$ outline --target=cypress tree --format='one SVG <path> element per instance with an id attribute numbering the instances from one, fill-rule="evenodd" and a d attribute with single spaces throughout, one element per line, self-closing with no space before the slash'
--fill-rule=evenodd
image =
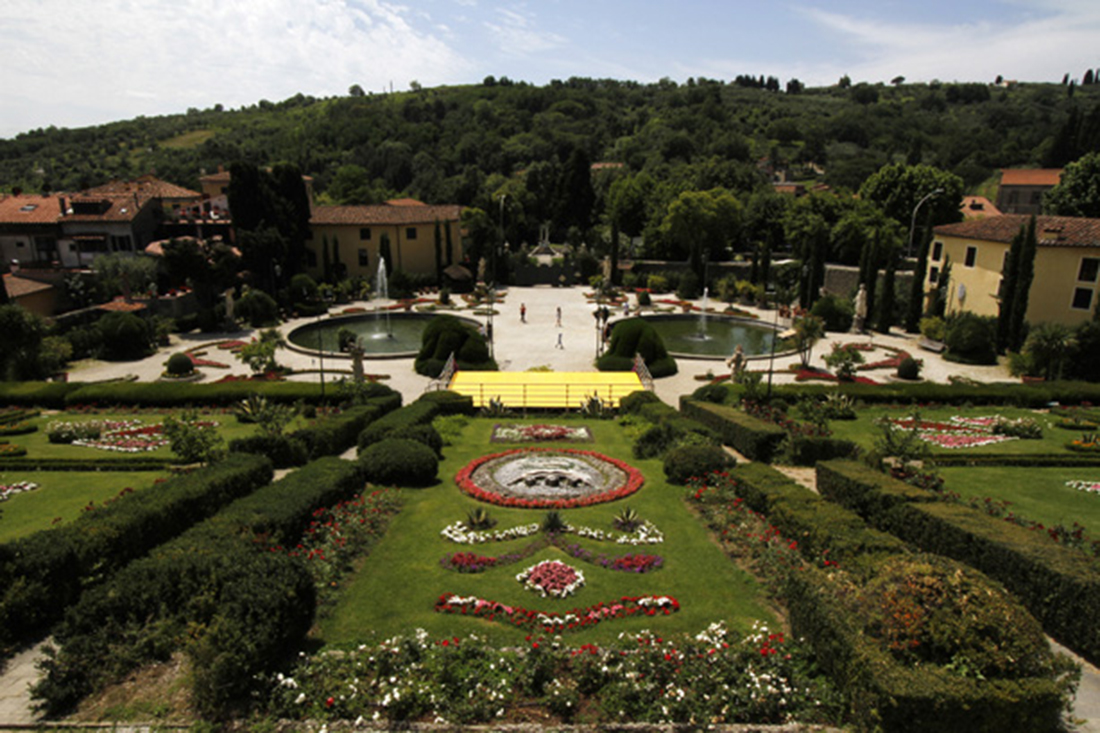
<path id="1" fill-rule="evenodd" d="M 1024 237 L 1023 246 L 1020 252 L 1020 257 L 1014 297 L 1012 305 L 1012 318 L 1009 335 L 1009 346 L 1013 351 L 1017 351 L 1021 348 L 1025 334 L 1024 324 L 1028 303 L 1030 290 L 1034 274 L 1034 261 L 1037 251 L 1036 219 L 1034 215 L 1029 220 Z"/>
<path id="2" fill-rule="evenodd" d="M 392 274 L 393 269 L 393 265 L 389 234 L 384 232 L 380 237 L 379 252 L 379 256 L 384 261 L 384 265 L 387 277 Z"/>
<path id="3" fill-rule="evenodd" d="M 434 223 L 434 252 L 435 260 L 436 282 L 439 285 L 442 281 L 443 260 L 442 243 L 442 235 L 440 222 L 437 218 Z"/>
<path id="4" fill-rule="evenodd" d="M 612 285 L 618 285 L 620 281 L 618 268 L 619 260 L 619 236 L 620 238 L 619 225 L 617 219 L 613 218 L 611 224 L 611 231 L 610 235 L 611 239 L 610 248 L 610 276 Z"/>
<path id="5" fill-rule="evenodd" d="M 327 236 L 322 238 L 322 276 L 324 281 L 327 282 L 331 281 L 332 271 Z"/>
<path id="6" fill-rule="evenodd" d="M 866 241 L 861 252 L 859 282 L 866 286 L 867 306 L 867 322 L 869 323 L 874 313 L 878 266 L 879 233 L 876 229 L 872 238 Z"/>
<path id="7" fill-rule="evenodd" d="M 929 250 L 932 237 L 931 227 L 927 226 L 928 222 L 926 217 L 926 225 L 918 252 L 917 264 L 914 273 L 910 291 L 910 295 L 905 322 L 905 330 L 909 333 L 919 333 L 919 322 L 923 313 L 924 295 L 924 283 L 927 272 Z"/>
<path id="8" fill-rule="evenodd" d="M 334 236 L 332 247 L 332 267 L 334 279 L 338 281 L 344 278 L 344 267 L 340 257 L 338 238 Z"/>
<path id="9" fill-rule="evenodd" d="M 1005 262 L 999 293 L 998 317 L 996 339 L 998 352 L 1003 353 L 1009 348 L 1013 308 L 1013 304 L 1016 293 L 1016 286 L 1019 269 L 1020 255 L 1022 249 L 1025 230 L 1022 226 L 1011 242 Z"/>
<path id="10" fill-rule="evenodd" d="M 770 240 L 764 240 L 760 265 L 760 281 L 766 288 L 769 281 L 771 261 L 771 244 Z"/>
<path id="11" fill-rule="evenodd" d="M 876 330 L 887 335 L 894 321 L 895 299 L 895 283 L 896 259 L 897 247 L 890 246 L 886 254 L 885 265 L 885 273 L 883 291 L 879 304 L 878 318 L 876 324 Z"/>
<path id="12" fill-rule="evenodd" d="M 452 229 L 450 221 L 445 227 L 445 242 L 446 264 L 448 267 L 454 264 L 453 255 Z"/>

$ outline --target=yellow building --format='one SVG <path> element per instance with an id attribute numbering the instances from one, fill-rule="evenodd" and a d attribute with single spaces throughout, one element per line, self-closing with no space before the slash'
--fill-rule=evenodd
<path id="1" fill-rule="evenodd" d="M 1040 216 L 1036 220 L 1037 249 L 1026 320 L 1032 324 L 1051 322 L 1072 325 L 1091 319 L 1098 301 L 1097 290 L 1100 285 L 1100 219 Z M 945 262 L 949 258 L 951 267 L 946 313 L 967 311 L 984 316 L 997 316 L 999 308 L 998 293 L 1010 244 L 1021 228 L 1027 226 L 1030 216 L 1008 214 L 935 227 L 925 284 L 926 295 L 936 286 Z"/>
<path id="2" fill-rule="evenodd" d="M 313 207 L 310 226 L 311 236 L 307 244 L 307 270 L 315 277 L 323 275 L 324 256 L 321 248 L 327 244 L 330 262 L 339 261 L 346 269 L 346 276 L 372 277 L 377 271 L 382 240 L 388 238 L 393 268 L 418 274 L 434 274 L 436 270 L 435 225 L 440 224 L 442 265 L 447 266 L 446 241 L 449 227 L 452 246 L 452 263 L 462 259 L 461 235 L 459 219 L 462 206 L 455 205 L 427 205 L 411 199 L 398 199 L 378 205 L 318 206 Z"/>

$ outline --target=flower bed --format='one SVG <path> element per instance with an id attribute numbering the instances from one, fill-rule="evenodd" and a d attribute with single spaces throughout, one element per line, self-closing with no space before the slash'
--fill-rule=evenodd
<path id="1" fill-rule="evenodd" d="M 20 493 L 28 492 L 36 489 L 40 486 L 36 483 L 24 481 L 8 485 L 0 485 L 0 501 L 6 501 L 11 497 Z"/>
<path id="2" fill-rule="evenodd" d="M 571 534 L 598 541 L 604 541 L 636 546 L 662 543 L 664 539 L 663 533 L 649 521 L 645 521 L 632 532 L 616 533 L 588 527 L 565 524 L 560 530 L 560 534 Z M 472 531 L 467 528 L 465 522 L 458 521 L 442 529 L 441 534 L 447 539 L 458 544 L 481 544 L 492 542 L 507 541 L 533 535 L 542 530 L 538 523 L 518 526 L 503 530 L 487 531 Z"/>
<path id="3" fill-rule="evenodd" d="M 960 449 L 996 444 L 1017 439 L 1014 435 L 998 434 L 993 432 L 1005 419 L 998 416 L 968 417 L 953 416 L 949 422 L 927 421 L 923 420 L 917 421 L 911 418 L 890 419 L 891 424 L 902 430 L 918 431 L 920 440 L 945 448 Z"/>
<path id="4" fill-rule="evenodd" d="M 37 431 L 37 426 L 25 421 L 19 421 L 10 423 L 0 424 L 0 436 L 6 436 L 28 434 Z"/>
<path id="5" fill-rule="evenodd" d="M 584 575 L 578 569 L 558 560 L 546 560 L 538 563 L 527 568 L 516 576 L 516 580 L 522 584 L 526 589 L 536 592 L 543 597 L 565 598 L 577 592 L 585 583 Z"/>
<path id="6" fill-rule="evenodd" d="M 0 458 L 9 457 L 18 457 L 25 456 L 27 453 L 26 448 L 20 445 L 4 442 L 0 443 Z"/>
<path id="7" fill-rule="evenodd" d="M 170 441 L 163 435 L 163 424 L 143 425 L 140 420 L 131 420 L 127 421 L 99 421 L 101 431 L 98 437 L 82 438 L 70 441 L 72 445 L 118 452 L 133 453 L 153 451 L 168 445 Z M 194 424 L 200 427 L 216 427 L 218 423 L 211 421 L 199 421 Z"/>
<path id="8" fill-rule="evenodd" d="M 436 612 L 474 616 L 520 628 L 536 629 L 555 634 L 583 631 L 609 620 L 640 615 L 652 617 L 670 615 L 680 610 L 680 603 L 672 596 L 623 596 L 618 601 L 603 602 L 583 608 L 575 608 L 565 613 L 536 611 L 517 606 L 511 606 L 473 596 L 464 597 L 449 593 L 443 593 L 434 606 Z"/>
<path id="9" fill-rule="evenodd" d="M 1096 481 L 1072 480 L 1066 482 L 1066 486 L 1089 493 L 1096 494 L 1100 494 L 1100 482 Z"/>
<path id="10" fill-rule="evenodd" d="M 590 429 L 586 426 L 575 427 L 553 424 L 524 425 L 506 424 L 496 424 L 493 429 L 491 442 L 591 442 L 593 438 Z"/>
<path id="11" fill-rule="evenodd" d="M 214 361 L 203 358 L 198 354 L 190 352 L 185 352 L 194 367 L 206 367 L 228 369 L 230 365 L 223 363 Z"/>
<path id="12" fill-rule="evenodd" d="M 595 452 L 561 448 L 557 449 L 532 447 L 482 456 L 470 462 L 457 473 L 455 481 L 462 490 L 475 499 L 502 506 L 517 508 L 562 509 L 589 506 L 616 500 L 635 493 L 645 481 L 642 474 L 625 462 Z M 525 487 L 515 485 L 503 486 L 495 479 L 496 471 L 513 457 L 520 458 L 534 455 L 544 454 L 550 463 L 556 458 L 561 458 L 575 465 L 585 464 L 592 475 L 599 474 L 610 487 L 602 486 L 587 490 L 583 488 L 576 489 L 572 495 L 561 498 L 549 498 L 533 494 L 524 497 Z M 556 484 L 551 484 L 552 490 L 558 490 Z"/>
<path id="13" fill-rule="evenodd" d="M 806 367 L 800 367 L 796 372 L 795 380 L 799 382 L 813 380 L 833 381 L 837 382 L 842 381 L 853 383 L 865 384 L 869 384 L 873 385 L 878 383 L 866 377 L 856 376 L 849 380 L 841 380 L 835 375 L 829 372 L 815 367 L 808 366 Z"/>

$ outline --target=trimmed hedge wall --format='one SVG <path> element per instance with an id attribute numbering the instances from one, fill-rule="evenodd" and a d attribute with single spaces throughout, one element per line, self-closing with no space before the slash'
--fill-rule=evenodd
<path id="1" fill-rule="evenodd" d="M 309 450 L 304 440 L 285 435 L 275 436 L 257 434 L 231 440 L 228 445 L 228 451 L 232 453 L 243 453 L 266 456 L 273 462 L 274 467 L 278 469 L 304 465 L 309 459 Z"/>
<path id="2" fill-rule="evenodd" d="M 271 548 L 293 543 L 308 526 L 316 510 L 352 496 L 363 488 L 363 468 L 357 463 L 329 457 L 318 460 L 240 500 L 115 575 L 110 582 L 89 592 L 69 611 L 54 635 L 61 648 L 44 666 L 47 675 L 38 688 L 50 713 L 63 713 L 95 689 L 149 660 L 167 658 L 182 645 L 193 660 L 193 697 L 203 713 L 215 713 L 253 688 L 256 675 L 273 669 L 300 645 L 312 623 L 316 602 L 315 587 L 303 560 Z"/>
<path id="3" fill-rule="evenodd" d="M 859 451 L 857 444 L 851 440 L 827 437 L 816 437 L 790 436 L 788 443 L 788 450 L 790 459 L 793 464 L 799 466 L 814 466 L 819 461 L 853 457 L 857 455 Z"/>
<path id="4" fill-rule="evenodd" d="M 416 401 L 436 404 L 440 409 L 439 415 L 451 415 L 455 414 L 474 415 L 476 411 L 473 401 L 473 396 L 463 395 L 448 389 L 423 393 Z"/>
<path id="5" fill-rule="evenodd" d="M 54 409 L 63 409 L 67 403 L 66 397 L 71 393 L 79 389 L 84 385 L 78 383 L 56 382 L 0 382 L 0 404 L 33 407 L 42 407 Z"/>
<path id="6" fill-rule="evenodd" d="M 376 420 L 359 432 L 357 445 L 360 452 L 374 443 L 390 437 L 391 433 L 395 430 L 416 425 L 423 425 L 430 424 L 433 419 L 440 414 L 441 408 L 437 402 L 430 400 L 418 400 Z"/>
<path id="7" fill-rule="evenodd" d="M 16 457 L 0 459 L 0 469 L 8 471 L 151 471 L 166 470 L 176 462 L 170 459 L 140 458 L 34 458 Z"/>
<path id="8" fill-rule="evenodd" d="M 707 446 L 689 445 L 675 448 L 668 451 L 664 459 L 663 468 L 668 482 L 675 485 L 685 485 L 692 477 L 701 477 L 715 471 L 725 471 L 736 463 L 735 459 L 719 446 Z"/>
<path id="9" fill-rule="evenodd" d="M 365 428 L 386 413 L 387 408 L 392 409 L 400 404 L 400 400 L 395 401 L 388 397 L 384 397 L 367 404 L 349 408 L 340 414 L 318 422 L 314 425 L 296 431 L 289 436 L 305 443 L 310 459 L 328 455 L 337 455 L 354 446 L 359 435 Z"/>
<path id="10" fill-rule="evenodd" d="M 924 459 L 926 464 L 938 466 L 1004 466 L 1037 467 L 1049 466 L 1066 467 L 1091 467 L 1100 466 L 1100 456 L 1084 454 L 1038 454 L 1030 455 L 992 454 L 970 453 L 960 454 L 934 454 Z M 1073 437 L 1072 433 L 1067 431 L 1067 440 Z"/>
<path id="11" fill-rule="evenodd" d="M 3 546 L 6 554 L 0 563 L 0 644 L 5 646 L 29 640 L 60 618 L 64 609 L 78 599 L 84 587 L 103 581 L 131 561 L 218 511 L 221 507 L 271 481 L 272 467 L 269 459 L 236 454 L 219 463 L 173 479 L 153 489 L 137 492 L 109 505 L 82 514 L 71 523 L 38 532 Z"/>
<path id="12" fill-rule="evenodd" d="M 117 382 L 81 385 L 70 385 L 78 388 L 65 393 L 65 405 L 83 404 L 172 406 L 195 405 L 231 405 L 253 395 L 263 396 L 271 400 L 282 402 L 302 401 L 312 404 L 322 403 L 320 385 L 306 382 L 281 382 L 240 381 L 236 382 L 214 383 Z M 365 384 L 365 393 L 368 398 L 381 397 L 395 392 L 381 383 Z M 339 400 L 336 389 L 328 389 L 324 402 L 335 402 Z"/>
<path id="13" fill-rule="evenodd" d="M 438 457 L 432 449 L 423 443 L 416 440 L 399 438 L 387 438 L 367 446 L 361 453 L 359 460 L 368 481 L 378 485 L 396 487 L 423 487 L 435 482 L 438 477 Z"/>
<path id="14" fill-rule="evenodd" d="M 861 730 L 982 732 L 999 733 L 1006 730 L 1059 731 L 1063 690 L 1059 682 L 1046 677 L 982 680 L 951 673 L 934 665 L 903 665 L 864 633 L 859 617 L 839 602 L 838 589 L 825 570 L 812 569 L 792 575 L 787 585 L 787 607 L 793 632 L 811 642 L 819 661 L 840 689 L 848 691 L 853 722 Z"/>
<path id="15" fill-rule="evenodd" d="M 907 492 L 918 491 L 899 481 L 852 462 L 840 461 L 818 464 L 818 486 L 823 494 L 853 507 L 875 525 L 927 551 L 953 557 L 994 577 L 1016 594 L 1055 639 L 1093 663 L 1100 663 L 1100 563 L 1076 550 L 1060 546 L 1039 533 L 1000 520 L 975 509 L 962 505 L 923 501 Z"/>
<path id="16" fill-rule="evenodd" d="M 782 428 L 763 421 L 727 406 L 684 400 L 680 408 L 684 415 L 713 429 L 725 444 L 729 445 L 751 460 L 769 463 L 776 454 L 787 434 Z"/>

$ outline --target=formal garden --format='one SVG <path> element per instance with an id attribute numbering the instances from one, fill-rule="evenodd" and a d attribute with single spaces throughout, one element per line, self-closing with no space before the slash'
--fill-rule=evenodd
<path id="1" fill-rule="evenodd" d="M 675 409 L 646 391 L 629 396 L 616 412 L 593 404 L 577 412 L 522 416 L 498 406 L 476 414 L 467 398 L 434 391 L 408 404 L 381 383 L 344 390 L 336 403 L 323 403 L 314 385 L 225 386 L 179 385 L 10 385 L 4 393 L 6 441 L 21 448 L 0 459 L 5 496 L 0 506 L 0 637 L 6 656 L 49 633 L 53 641 L 34 695 L 48 715 L 63 720 L 196 721 L 253 720 L 491 723 L 819 723 L 894 730 L 1058 729 L 1076 682 L 1076 667 L 1047 646 L 1047 634 L 1088 660 L 1100 659 L 1096 614 L 1100 463 L 1093 451 L 1091 388 L 1071 384 L 1024 387 L 908 385 L 776 388 L 770 396 L 751 380 L 704 386 Z M 816 493 L 770 464 L 810 468 Z M 736 464 L 722 443 L 751 461 Z"/>

